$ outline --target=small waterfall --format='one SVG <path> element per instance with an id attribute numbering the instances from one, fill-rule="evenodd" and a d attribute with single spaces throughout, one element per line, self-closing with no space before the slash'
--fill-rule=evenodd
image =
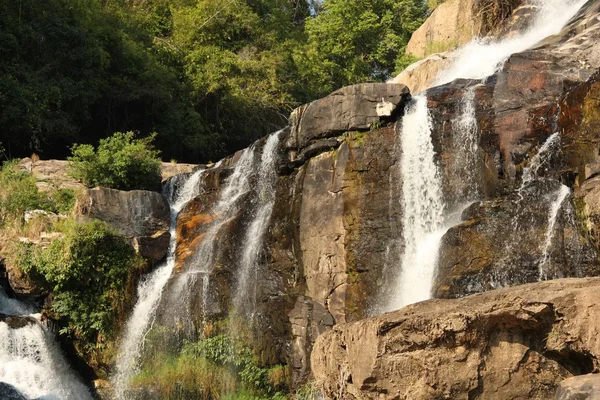
<path id="1" fill-rule="evenodd" d="M 441 85 L 459 78 L 472 79 L 483 79 L 495 73 L 511 55 L 527 50 L 549 36 L 559 33 L 562 29 L 588 0 L 536 0 L 533 5 L 539 9 L 532 24 L 526 32 L 516 37 L 498 41 L 493 41 L 478 39 L 472 41 L 455 52 L 456 58 L 451 67 L 439 74 L 436 84 Z"/>
<path id="2" fill-rule="evenodd" d="M 475 86 L 471 86 L 465 92 L 460 105 L 458 117 L 452 123 L 455 160 L 453 167 L 457 170 L 455 171 L 463 177 L 464 186 L 463 193 L 463 201 L 471 201 L 479 198 L 479 177 L 476 175 L 478 171 L 477 166 L 477 154 L 479 146 L 479 129 L 475 111 Z"/>
<path id="3" fill-rule="evenodd" d="M 218 201 L 210 213 L 215 216 L 215 220 L 208 229 L 193 258 L 190 269 L 180 277 L 174 290 L 182 292 L 180 298 L 184 301 L 190 300 L 198 275 L 202 280 L 202 309 L 205 315 L 209 309 L 210 275 L 215 267 L 215 258 L 219 233 L 226 223 L 230 222 L 238 213 L 241 207 L 239 200 L 252 189 L 250 179 L 255 171 L 255 146 L 243 150 L 231 176 L 227 179 Z"/>
<path id="4" fill-rule="evenodd" d="M 165 189 L 166 195 L 170 203 L 171 212 L 170 221 L 170 242 L 166 262 L 142 279 L 138 285 L 137 292 L 138 299 L 132 313 L 127 322 L 124 335 L 119 348 L 115 374 L 111 379 L 117 399 L 125 399 L 130 378 L 138 372 L 138 362 L 144 343 L 145 336 L 151 328 L 159 302 L 162 296 L 163 290 L 169 279 L 175 266 L 176 234 L 176 222 L 179 211 L 192 199 L 198 195 L 205 170 L 198 170 L 188 177 L 180 175 L 173 177 L 169 185 Z"/>
<path id="5" fill-rule="evenodd" d="M 526 168 L 524 168 L 522 178 L 522 184 L 521 188 L 535 179 L 544 169 L 548 167 L 552 157 L 560 147 L 561 143 L 561 137 L 559 132 L 556 132 L 550 136 L 540 148 L 531 160 Z"/>
<path id="6" fill-rule="evenodd" d="M 33 315 L 26 316 L 30 309 L 24 304 L 6 296 L 3 290 L 0 290 L 0 313 L 7 315 L 19 316 L 27 320 L 23 327 L 12 328 L 5 322 L 0 322 L 0 381 L 5 382 L 12 385 L 25 395 L 31 398 L 66 400 L 76 399 L 81 400 L 92 399 L 90 393 L 84 384 L 74 375 L 53 338 Z"/>
<path id="7" fill-rule="evenodd" d="M 440 242 L 444 232 L 444 205 L 440 172 L 434 160 L 435 154 L 431 138 L 431 123 L 426 96 L 415 96 L 407 109 L 402 121 L 401 149 L 402 153 L 400 169 L 402 185 L 402 236 L 404 240 L 404 251 L 401 262 L 401 271 L 395 286 L 396 290 L 388 305 L 387 310 L 397 309 L 410 304 L 430 298 Z"/>
<path id="8" fill-rule="evenodd" d="M 547 271 L 545 271 L 545 267 L 549 260 L 549 252 L 550 252 L 555 232 L 555 227 L 559 213 L 565 200 L 571 193 L 570 189 L 566 185 L 561 185 L 560 189 L 557 191 L 555 200 L 550 207 L 546 237 L 542 253 L 542 259 L 539 265 L 539 280 L 541 281 L 547 279 Z"/>
<path id="9" fill-rule="evenodd" d="M 269 224 L 275 201 L 275 186 L 277 182 L 276 159 L 281 130 L 268 137 L 262 152 L 261 163 L 259 168 L 257 188 L 257 209 L 246 233 L 243 246 L 240 268 L 237 279 L 237 288 L 234 300 L 234 308 L 244 316 L 243 310 L 251 305 L 250 318 L 254 316 L 256 309 L 256 298 L 255 287 L 257 283 L 257 268 L 265 234 Z"/>

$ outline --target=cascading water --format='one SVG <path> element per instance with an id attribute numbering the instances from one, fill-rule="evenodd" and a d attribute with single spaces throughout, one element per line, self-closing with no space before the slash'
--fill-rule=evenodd
<path id="1" fill-rule="evenodd" d="M 277 182 L 276 160 L 281 131 L 269 136 L 262 151 L 261 162 L 258 173 L 257 198 L 258 205 L 253 218 L 246 232 L 243 247 L 241 261 L 237 278 L 237 288 L 234 300 L 235 309 L 239 312 L 245 314 L 244 310 L 251 304 L 248 317 L 252 318 L 256 308 L 255 304 L 256 298 L 253 288 L 256 284 L 257 263 L 262 249 L 264 237 L 269 224 L 275 201 L 275 186 Z"/>
<path id="2" fill-rule="evenodd" d="M 0 381 L 12 385 L 26 396 L 33 398 L 62 400 L 79 399 L 84 400 L 92 398 L 87 388 L 78 379 L 70 369 L 53 337 L 33 315 L 25 316 L 32 310 L 24 304 L 16 300 L 8 298 L 0 288 L 0 313 L 7 315 L 19 316 L 24 323 L 13 329 L 7 322 L 0 322 Z"/>
<path id="3" fill-rule="evenodd" d="M 453 121 L 452 125 L 455 161 L 453 166 L 457 173 L 463 176 L 463 186 L 462 201 L 471 201 L 478 198 L 480 189 L 478 184 L 477 167 L 477 154 L 479 146 L 479 129 L 475 111 L 475 86 L 471 86 L 466 91 L 461 102 L 458 117 Z"/>
<path id="4" fill-rule="evenodd" d="M 125 399 L 130 379 L 138 370 L 138 363 L 143 346 L 145 336 L 150 329 L 164 289 L 171 275 L 175 265 L 176 235 L 176 222 L 179 211 L 192 199 L 198 195 L 205 170 L 198 170 L 190 176 L 179 175 L 173 178 L 169 185 L 165 188 L 166 196 L 169 200 L 171 212 L 170 221 L 170 241 L 166 262 L 147 276 L 139 283 L 137 291 L 138 300 L 125 328 L 125 333 L 120 344 L 116 366 L 116 372 L 112 379 L 116 399 Z"/>
<path id="5" fill-rule="evenodd" d="M 544 280 L 548 278 L 547 272 L 545 268 L 549 260 L 549 253 L 551 249 L 553 239 L 555 232 L 555 228 L 558 217 L 563 204 L 572 191 L 566 185 L 561 185 L 560 189 L 557 191 L 555 200 L 550 207 L 549 217 L 547 225 L 546 238 L 542 252 L 542 258 L 539 264 L 539 281 Z"/>
<path id="6" fill-rule="evenodd" d="M 549 36 L 559 33 L 562 29 L 588 0 L 536 0 L 533 4 L 538 10 L 530 27 L 522 34 L 516 37 L 498 41 L 488 41 L 480 39 L 476 39 L 454 52 L 455 60 L 451 66 L 439 74 L 435 84 L 439 85 L 461 78 L 470 79 L 483 79 L 495 73 L 512 54 L 525 51 Z"/>
<path id="7" fill-rule="evenodd" d="M 556 132 L 548 137 L 548 138 L 533 157 L 526 168 L 524 168 L 522 176 L 522 183 L 521 188 L 522 188 L 539 176 L 543 169 L 548 167 L 552 157 L 560 147 L 561 143 L 560 132 Z"/>
<path id="8" fill-rule="evenodd" d="M 239 200 L 251 190 L 250 178 L 255 173 L 255 147 L 251 146 L 243 151 L 236 165 L 232 174 L 226 181 L 225 186 L 216 205 L 211 209 L 211 214 L 215 216 L 215 220 L 208 229 L 192 260 L 190 269 L 179 276 L 174 291 L 185 302 L 191 298 L 191 292 L 199 275 L 202 280 L 202 310 L 206 316 L 209 304 L 210 275 L 215 267 L 215 253 L 219 233 L 223 226 L 237 214 L 240 208 Z"/>
<path id="9" fill-rule="evenodd" d="M 395 292 L 386 308 L 393 310 L 415 302 L 429 299 L 435 271 L 440 241 L 444 233 L 444 205 L 440 173 L 434 159 L 435 154 L 431 138 L 431 121 L 427 104 L 427 97 L 415 96 L 408 107 L 402 120 L 401 151 L 401 162 L 400 169 L 402 185 L 402 236 L 404 240 L 404 251 L 401 262 L 401 270 Z"/>

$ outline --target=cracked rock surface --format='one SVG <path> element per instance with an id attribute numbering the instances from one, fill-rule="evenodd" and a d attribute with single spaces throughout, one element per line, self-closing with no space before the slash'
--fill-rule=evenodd
<path id="1" fill-rule="evenodd" d="M 359 399 L 553 399 L 556 386 L 565 378 L 597 371 L 600 342 L 597 334 L 600 318 L 600 310 L 596 305 L 600 292 L 600 278 L 555 280 L 493 291 L 456 300 L 435 300 L 419 303 L 385 315 L 335 327 L 317 339 L 312 354 L 312 371 L 328 398 Z"/>

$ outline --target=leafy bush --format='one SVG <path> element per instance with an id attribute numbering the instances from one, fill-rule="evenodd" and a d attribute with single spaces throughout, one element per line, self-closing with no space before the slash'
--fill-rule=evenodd
<path id="1" fill-rule="evenodd" d="M 113 136 L 101 140 L 96 151 L 92 145 L 86 144 L 76 144 L 71 148 L 73 156 L 68 158 L 71 163 L 71 175 L 89 187 L 102 186 L 123 190 L 143 189 L 148 190 L 157 190 L 160 186 L 161 177 L 159 151 L 154 148 L 152 144 L 156 134 L 140 139 L 135 139 L 133 132 L 122 133 L 117 131 Z"/>
<path id="2" fill-rule="evenodd" d="M 55 211 L 55 206 L 51 198 L 46 194 L 38 192 L 36 185 L 36 179 L 30 174 L 16 169 L 17 161 L 10 161 L 3 164 L 0 170 L 0 219 L 3 225 L 11 219 L 22 218 L 24 212 L 28 210 L 41 209 L 48 211 Z"/>
<path id="3" fill-rule="evenodd" d="M 156 343 L 146 341 L 145 348 L 161 349 L 145 360 L 143 369 L 134 379 L 134 386 L 149 388 L 154 393 L 159 393 L 161 398 L 168 399 L 197 398 L 218 398 L 230 400 L 251 400 L 266 399 L 277 400 L 286 398 L 288 371 L 286 366 L 279 365 L 271 366 L 262 366 L 250 346 L 245 343 L 243 339 L 230 336 L 224 330 L 211 336 L 187 343 L 175 351 L 166 350 L 170 346 L 156 346 Z M 154 335 L 152 341 L 164 340 L 169 341 L 174 334 L 163 327 L 155 327 L 159 336 Z"/>
<path id="4" fill-rule="evenodd" d="M 132 273 L 137 273 L 144 265 L 143 261 L 105 222 L 95 221 L 85 224 L 78 224 L 72 219 L 63 221 L 57 229 L 63 233 L 63 237 L 54 241 L 46 248 L 23 244 L 19 252 L 20 267 L 29 275 L 43 278 L 53 295 L 51 311 L 58 317 L 67 321 L 67 327 L 60 333 L 73 335 L 81 343 L 80 350 L 84 355 L 89 355 L 97 349 L 101 349 L 106 338 L 111 338 L 116 319 L 124 301 L 124 291 Z"/>

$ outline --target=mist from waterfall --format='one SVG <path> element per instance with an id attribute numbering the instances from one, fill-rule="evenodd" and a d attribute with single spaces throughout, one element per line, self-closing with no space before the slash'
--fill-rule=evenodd
<path id="1" fill-rule="evenodd" d="M 199 194 L 204 176 L 205 170 L 200 169 L 190 175 L 178 175 L 172 178 L 165 187 L 164 191 L 170 205 L 170 240 L 166 262 L 142 279 L 138 285 L 137 292 L 138 299 L 131 315 L 127 321 L 123 337 L 120 343 L 114 376 L 110 377 L 114 390 L 116 399 L 126 399 L 129 381 L 139 370 L 139 359 L 143 349 L 145 336 L 150 330 L 156 314 L 156 310 L 162 297 L 163 291 L 173 271 L 175 264 L 175 256 L 177 237 L 176 225 L 178 212 L 191 200 Z"/>
<path id="2" fill-rule="evenodd" d="M 385 309 L 392 310 L 420 301 L 429 299 L 435 271 L 440 241 L 444 233 L 444 205 L 441 176 L 435 161 L 435 154 L 431 137 L 432 126 L 426 96 L 415 96 L 407 108 L 403 119 L 400 139 L 401 145 L 401 159 L 400 170 L 402 186 L 402 238 L 404 242 L 404 249 L 401 261 L 401 269 L 394 287 L 394 291 Z"/>
<path id="3" fill-rule="evenodd" d="M 256 311 L 256 291 L 259 256 L 263 249 L 264 237 L 268 228 L 275 201 L 277 174 L 276 165 L 278 148 L 282 130 L 269 136 L 262 150 L 261 161 L 258 171 L 256 194 L 257 209 L 255 210 L 253 218 L 246 231 L 237 279 L 237 284 L 234 299 L 234 306 L 237 312 L 252 319 Z"/>
<path id="4" fill-rule="evenodd" d="M 495 41 L 487 39 L 477 38 L 452 53 L 455 58 L 451 66 L 437 75 L 436 86 L 450 82 L 460 78 L 471 79 L 483 79 L 495 73 L 512 54 L 522 52 L 530 48 L 549 36 L 558 34 L 562 29 L 588 0 L 536 0 L 532 4 L 538 9 L 532 23 L 525 32 L 515 37 Z"/>
<path id="5" fill-rule="evenodd" d="M 0 314 L 18 316 L 23 322 L 20 327 L 11 327 L 7 322 L 0 322 L 0 381 L 12 385 L 28 398 L 35 398 L 51 400 L 91 400 L 92 396 L 87 388 L 71 370 L 52 334 L 48 332 L 38 319 L 39 315 L 28 315 L 32 308 L 14 299 L 8 298 L 4 291 L 0 288 Z"/>

